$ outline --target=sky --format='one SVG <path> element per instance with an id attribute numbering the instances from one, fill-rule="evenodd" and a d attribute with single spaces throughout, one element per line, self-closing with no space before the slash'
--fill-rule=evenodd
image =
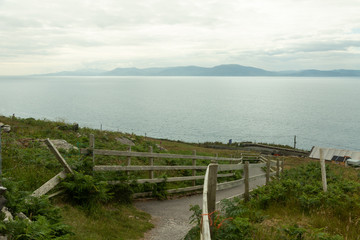
<path id="1" fill-rule="evenodd" d="M 205 67 L 210 67 L 222 64 L 237 64 L 256 67 L 274 71 L 285 70 L 318 69 L 324 70 L 335 69 L 360 69 L 360 0 L 170 0 L 91 0 L 0 0 L 0 75 L 13 75 L 36 74 L 83 69 L 96 69 L 111 70 L 117 67 L 136 67 L 140 68 L 182 66 L 195 65 Z"/>

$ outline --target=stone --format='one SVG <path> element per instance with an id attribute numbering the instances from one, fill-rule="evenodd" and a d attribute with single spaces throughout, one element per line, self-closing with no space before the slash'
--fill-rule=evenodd
<path id="1" fill-rule="evenodd" d="M 9 133 L 11 130 L 11 126 L 9 125 L 2 125 L 1 127 L 3 132 Z"/>
<path id="2" fill-rule="evenodd" d="M 124 137 L 119 137 L 115 139 L 122 144 L 131 146 L 135 146 L 135 144 L 130 140 Z"/>
<path id="3" fill-rule="evenodd" d="M 160 149 L 162 151 L 167 151 L 167 149 L 166 149 L 160 145 L 158 144 L 156 144 L 156 147 Z"/>
<path id="4" fill-rule="evenodd" d="M 10 212 L 9 210 L 8 212 L 8 208 L 4 207 L 0 210 L 5 214 L 5 217 L 3 221 L 6 222 L 13 221 L 13 217 L 11 213 Z"/>
<path id="5" fill-rule="evenodd" d="M 5 197 L 4 196 L 0 196 L 0 207 L 1 209 L 5 206 L 7 201 Z"/>
<path id="6" fill-rule="evenodd" d="M 66 151 L 72 150 L 72 149 L 76 150 L 80 150 L 78 148 L 69 143 L 65 140 L 61 139 L 51 139 L 50 141 L 52 142 L 57 149 L 62 149 Z M 42 146 L 46 146 L 45 141 L 45 139 L 40 139 L 41 144 Z"/>
<path id="7" fill-rule="evenodd" d="M 0 185 L 0 195 L 2 195 L 6 192 L 7 188 Z"/>
<path id="8" fill-rule="evenodd" d="M 24 213 L 21 212 L 16 214 L 19 219 L 27 220 L 28 222 L 32 222 L 31 221 Z"/>

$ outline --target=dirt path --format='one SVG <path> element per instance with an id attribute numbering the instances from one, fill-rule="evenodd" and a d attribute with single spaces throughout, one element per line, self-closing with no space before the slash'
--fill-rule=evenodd
<path id="1" fill-rule="evenodd" d="M 183 239 L 186 234 L 192 227 L 189 223 L 189 218 L 193 213 L 189 210 L 191 205 L 195 205 L 197 204 L 201 206 L 202 202 L 202 194 L 197 195 L 171 200 L 161 201 L 155 200 L 135 202 L 136 207 L 152 215 L 155 226 L 152 230 L 145 234 L 145 240 L 178 240 Z M 217 201 L 239 194 L 244 193 L 244 183 L 240 186 L 229 189 L 217 191 Z M 249 183 L 251 188 L 255 188 L 257 186 L 265 184 L 265 177 Z M 260 168 L 250 168 L 250 177 L 264 173 Z"/>

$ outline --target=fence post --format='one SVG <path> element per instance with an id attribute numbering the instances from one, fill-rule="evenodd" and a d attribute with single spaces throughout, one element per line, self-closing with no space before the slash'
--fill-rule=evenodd
<path id="1" fill-rule="evenodd" d="M 208 185 L 207 201 L 208 203 L 208 213 L 210 214 L 214 212 L 215 211 L 216 203 L 216 194 L 217 180 L 217 176 L 218 164 L 210 164 L 209 166 Z M 213 216 L 215 215 L 211 215 L 213 221 Z"/>
<path id="2" fill-rule="evenodd" d="M 131 159 L 130 155 L 127 159 L 127 166 L 130 166 L 131 164 Z M 131 152 L 131 145 L 129 145 L 129 150 L 127 151 Z M 128 171 L 126 171 L 127 175 L 130 175 L 130 172 Z"/>
<path id="3" fill-rule="evenodd" d="M 95 143 L 94 134 L 90 134 L 89 141 L 89 147 L 91 150 L 92 151 L 93 165 L 95 165 L 95 153 L 94 155 Z"/>
<path id="4" fill-rule="evenodd" d="M 151 170 L 149 172 L 149 178 L 152 179 L 154 178 L 154 172 L 155 171 Z M 154 160 L 154 159 L 152 156 L 149 161 L 149 165 L 152 166 L 153 166 Z M 154 147 L 150 146 L 150 153 L 153 153 L 153 148 Z"/>
<path id="5" fill-rule="evenodd" d="M 284 171 L 284 158 L 282 158 L 281 165 L 281 173 L 285 172 Z"/>
<path id="6" fill-rule="evenodd" d="M 326 174 L 325 159 L 323 155 L 325 154 L 323 154 L 323 150 L 324 149 L 320 148 L 320 159 L 321 169 L 322 179 L 323 191 L 326 192 L 327 192 L 327 183 Z"/>
<path id="7" fill-rule="evenodd" d="M 266 166 L 266 185 L 270 184 L 269 183 L 270 177 L 270 169 L 271 165 L 270 163 L 270 159 L 267 159 Z"/>
<path id="8" fill-rule="evenodd" d="M 196 159 L 192 159 L 192 166 L 196 166 Z M 192 175 L 195 176 L 196 176 L 196 171 L 194 168 L 192 171 Z M 193 180 L 193 186 L 197 185 L 196 184 L 196 180 Z M 193 150 L 193 155 L 196 156 L 196 150 Z"/>
<path id="9" fill-rule="evenodd" d="M 246 161 L 244 167 L 244 179 L 245 189 L 244 198 L 245 202 L 249 201 L 249 161 Z"/>
<path id="10" fill-rule="evenodd" d="M 279 179 L 280 173 L 280 163 L 278 157 L 277 159 L 277 164 L 276 162 L 277 166 L 276 171 L 276 175 Z"/>
<path id="11" fill-rule="evenodd" d="M 0 126 L 0 178 L 2 175 L 2 144 L 1 140 L 3 139 L 1 139 L 2 135 L 1 137 L 2 130 L 2 126 Z M 0 180 L 0 187 L 1 185 L 1 178 Z"/>

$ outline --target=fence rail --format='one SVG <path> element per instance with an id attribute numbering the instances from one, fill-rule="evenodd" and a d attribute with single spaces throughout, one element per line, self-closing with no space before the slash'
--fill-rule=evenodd
<path id="1" fill-rule="evenodd" d="M 191 191 L 202 190 L 205 185 L 196 185 L 196 180 L 200 180 L 205 179 L 205 175 L 201 175 L 197 171 L 202 171 L 207 170 L 207 166 L 196 164 L 196 160 L 205 160 L 218 163 L 225 162 L 217 165 L 217 178 L 225 178 L 237 176 L 233 171 L 244 170 L 244 162 L 254 160 L 267 163 L 260 163 L 256 164 L 257 167 L 278 166 L 277 162 L 270 162 L 264 157 L 258 154 L 253 153 L 245 154 L 241 154 L 241 157 L 236 158 L 232 157 L 230 158 L 214 156 L 205 156 L 197 155 L 195 150 L 192 155 L 175 154 L 161 153 L 154 153 L 150 147 L 150 152 L 140 152 L 124 151 L 95 149 L 95 140 L 94 136 L 90 136 L 89 148 L 84 149 L 80 149 L 80 153 L 91 155 L 94 163 L 93 171 L 98 172 L 112 172 L 117 171 L 129 173 L 134 172 L 149 171 L 149 178 L 136 179 L 135 181 L 140 184 L 147 183 L 176 182 L 192 181 L 192 186 L 184 187 L 176 189 L 166 189 L 167 193 L 177 193 Z M 55 176 L 34 192 L 32 196 L 40 196 L 47 193 L 69 174 L 73 174 L 72 170 L 65 160 L 49 139 L 47 139 L 46 144 L 59 162 L 63 165 L 64 170 Z M 127 166 L 117 165 L 95 165 L 95 155 L 112 156 L 118 156 L 127 158 Z M 188 159 L 192 160 L 192 165 L 178 165 L 172 166 L 154 165 L 154 160 L 159 158 L 176 159 Z M 180 171 L 183 170 L 188 170 L 192 171 L 191 176 L 174 176 L 166 178 L 154 177 L 154 171 Z M 230 188 L 242 183 L 247 180 L 243 178 L 241 179 L 216 184 L 216 188 L 219 190 Z M 136 165 L 131 165 L 131 157 L 149 158 L 149 165 L 142 166 Z M 141 197 L 152 196 L 151 192 L 133 193 L 134 198 Z M 114 185 L 124 183 L 123 181 L 109 180 L 108 183 Z M 249 177 L 249 181 L 255 180 L 264 175 Z M 254 164 L 249 164 L 251 169 Z"/>
<path id="2" fill-rule="evenodd" d="M 236 197 L 241 197 L 248 201 L 250 196 L 251 191 L 249 187 L 249 183 L 258 179 L 265 177 L 267 185 L 271 176 L 275 176 L 279 177 L 279 172 L 284 170 L 283 166 L 284 162 L 282 160 L 280 168 L 280 160 L 272 161 L 262 157 L 262 161 L 266 163 L 258 164 L 254 164 L 250 165 L 249 162 L 245 162 L 242 166 L 244 171 L 244 178 L 234 181 L 217 184 L 213 182 L 217 177 L 217 171 L 220 169 L 221 165 L 216 164 L 212 164 L 208 165 L 207 170 L 205 175 L 203 192 L 202 213 L 202 219 L 200 229 L 200 240 L 211 240 L 210 222 L 213 222 L 213 213 L 217 207 L 221 205 L 221 202 L 216 202 L 216 191 L 234 187 L 244 184 L 245 192 L 241 194 L 238 194 L 232 197 L 228 198 L 229 199 Z M 255 167 L 266 167 L 266 173 L 257 175 L 250 177 L 249 174 L 249 169 L 250 169 Z M 276 166 L 276 170 L 270 171 L 270 165 Z M 216 172 L 210 169 L 216 168 Z"/>
<path id="3" fill-rule="evenodd" d="M 242 161 L 242 157 L 240 158 L 234 158 L 214 157 L 210 156 L 190 155 L 170 154 L 160 153 L 142 152 L 120 151 L 114 150 L 92 149 L 94 150 L 88 149 L 81 149 L 81 153 L 84 154 L 88 154 L 92 153 L 95 155 L 113 156 L 134 157 L 160 158 L 179 159 L 189 159 L 217 161 L 235 161 L 237 162 Z"/>

